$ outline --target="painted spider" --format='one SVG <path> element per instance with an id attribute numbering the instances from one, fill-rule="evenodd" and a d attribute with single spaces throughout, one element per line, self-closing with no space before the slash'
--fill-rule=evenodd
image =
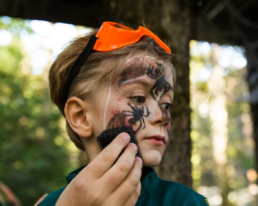
<path id="1" fill-rule="evenodd" d="M 152 95 L 153 99 L 157 101 L 158 97 L 161 96 L 169 90 L 170 86 L 170 85 L 165 79 L 163 75 L 162 77 L 161 77 L 157 80 L 155 85 L 154 85 L 150 91 L 151 95 Z"/>
<path id="2" fill-rule="evenodd" d="M 154 68 L 154 66 L 149 66 L 147 73 L 147 75 L 151 78 L 156 80 L 164 73 L 165 67 L 162 67 L 162 64 L 156 63 L 158 66 L 158 68 Z"/>
<path id="3" fill-rule="evenodd" d="M 128 121 L 129 124 L 134 125 L 139 121 L 140 123 L 139 127 L 135 130 L 135 134 L 136 133 L 141 129 L 141 126 L 143 130 L 146 127 L 144 119 L 144 117 L 148 117 L 150 114 L 149 110 L 148 109 L 146 105 L 146 113 L 148 114 L 144 114 L 145 110 L 143 106 L 142 107 L 134 106 L 129 103 L 128 104 L 133 111 L 126 110 L 122 112 L 124 119 L 129 116 L 130 117 L 131 115 L 131 117 Z"/>

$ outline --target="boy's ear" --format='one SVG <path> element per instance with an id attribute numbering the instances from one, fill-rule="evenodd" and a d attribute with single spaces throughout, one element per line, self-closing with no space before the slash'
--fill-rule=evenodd
<path id="1" fill-rule="evenodd" d="M 91 118 L 90 109 L 90 104 L 87 102 L 85 102 L 77 97 L 70 97 L 66 103 L 64 111 L 65 113 L 66 118 L 69 123 L 69 124 L 73 131 L 79 135 L 81 137 L 86 138 L 91 136 L 92 134 L 92 130 L 93 130 L 91 122 L 92 122 Z"/>

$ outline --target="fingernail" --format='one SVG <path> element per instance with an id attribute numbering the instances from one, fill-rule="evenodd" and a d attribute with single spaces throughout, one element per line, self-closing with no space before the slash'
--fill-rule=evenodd
<path id="1" fill-rule="evenodd" d="M 129 142 L 130 138 L 130 137 L 127 133 L 123 133 L 122 136 L 126 141 L 127 142 Z"/>
<path id="2" fill-rule="evenodd" d="M 132 146 L 134 150 L 137 151 L 138 149 L 136 145 L 132 143 L 131 146 L 131 148 Z"/>
<path id="3" fill-rule="evenodd" d="M 141 165 L 142 163 L 142 159 L 140 157 L 136 157 L 136 159 Z"/>

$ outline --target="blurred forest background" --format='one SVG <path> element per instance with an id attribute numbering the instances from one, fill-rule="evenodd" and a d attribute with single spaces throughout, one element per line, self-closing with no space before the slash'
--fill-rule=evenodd
<path id="1" fill-rule="evenodd" d="M 58 23 L 54 24 L 49 22 L 18 19 L 2 16 L 0 20 L 0 153 L 0 180 L 10 187 L 24 205 L 33 205 L 38 198 L 65 185 L 65 175 L 82 165 L 81 154 L 69 140 L 65 130 L 65 122 L 57 108 L 51 102 L 49 97 L 47 77 L 49 68 L 51 64 L 66 43 L 76 36 L 86 33 L 91 29 L 84 27 Z M 222 204 L 222 200 L 227 201 L 227 205 L 236 206 L 243 206 L 256 205 L 258 190 L 256 183 L 257 174 L 254 168 L 255 163 L 254 156 L 254 143 L 252 137 L 252 124 L 250 115 L 248 87 L 245 82 L 246 72 L 246 61 L 243 48 L 223 45 L 211 44 L 204 42 L 190 41 L 190 48 L 191 59 L 190 64 L 191 99 L 191 138 L 193 142 L 193 146 L 191 162 L 193 167 L 192 174 L 194 189 L 208 198 L 211 205 L 218 206 Z"/>

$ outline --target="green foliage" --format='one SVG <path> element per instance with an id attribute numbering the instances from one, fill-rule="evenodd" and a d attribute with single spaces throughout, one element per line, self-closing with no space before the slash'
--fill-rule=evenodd
<path id="1" fill-rule="evenodd" d="M 28 58 L 18 34 L 20 30 L 31 32 L 31 29 L 26 26 L 24 20 L 11 19 L 11 22 L 7 24 L 0 23 L 0 29 L 6 29 L 13 34 L 13 38 L 12 43 L 7 46 L 0 46 L 0 125 L 1 123 L 0 132 L 1 136 L 0 141 L 0 179 L 13 190 L 16 195 L 21 201 L 23 205 L 33 205 L 43 194 L 52 192 L 66 184 L 65 175 L 72 170 L 69 158 L 69 151 L 55 140 L 62 138 L 63 145 L 67 144 L 68 140 L 60 136 L 63 132 L 59 125 L 61 118 L 60 112 L 50 101 L 48 91 L 42 76 L 35 76 L 29 73 L 24 75 L 21 70 L 27 65 L 23 62 Z"/>
<path id="2" fill-rule="evenodd" d="M 193 172 L 192 174 L 194 187 L 197 191 L 200 187 L 212 188 L 217 187 L 223 191 L 218 192 L 223 198 L 223 204 L 231 206 L 238 205 L 236 200 L 234 202 L 232 197 L 236 198 L 243 198 L 244 190 L 246 190 L 250 184 L 254 184 L 254 181 L 248 180 L 247 175 L 247 171 L 254 167 L 254 143 L 252 138 L 252 134 L 250 112 L 250 108 L 248 102 L 248 89 L 245 80 L 246 68 L 234 68 L 232 65 L 227 68 L 223 68 L 225 73 L 221 75 L 222 81 L 217 77 L 215 87 L 209 78 L 203 80 L 200 75 L 204 68 L 208 71 L 212 72 L 220 67 L 218 60 L 219 52 L 224 47 L 220 46 L 220 50 L 218 45 L 210 45 L 211 49 L 208 53 L 201 53 L 198 47 L 200 44 L 192 41 L 190 45 L 192 53 L 190 64 L 191 70 L 190 80 L 191 78 L 191 107 L 193 111 L 191 115 L 192 126 L 191 137 L 193 141 L 192 161 L 193 167 Z M 227 120 L 227 135 L 226 155 L 227 159 L 223 169 L 221 166 L 220 170 L 224 170 L 224 177 L 221 177 L 218 168 L 220 165 L 216 163 L 215 158 L 212 130 L 218 131 L 223 128 L 213 128 L 211 114 L 211 110 L 213 101 L 216 97 L 219 93 L 226 98 L 225 103 L 225 108 L 227 112 L 226 118 Z M 208 106 L 207 114 L 202 114 L 201 109 L 203 105 Z M 252 203 L 251 195 L 247 192 L 245 199 Z M 221 90 L 214 90 L 220 83 L 225 84 Z M 211 189 L 209 194 L 208 191 L 206 196 L 212 198 Z M 220 186 L 221 179 L 226 183 Z M 240 49 L 236 49 L 239 53 L 244 52 Z M 212 48 L 215 48 L 213 52 Z"/>
<path id="3" fill-rule="evenodd" d="M 8 31 L 13 35 L 17 37 L 19 37 L 21 33 L 22 32 L 33 33 L 33 31 L 29 25 L 29 20 L 25 20 L 21 19 L 12 18 L 5 16 L 1 17 L 0 18 L 0 29 L 2 29 Z"/>

